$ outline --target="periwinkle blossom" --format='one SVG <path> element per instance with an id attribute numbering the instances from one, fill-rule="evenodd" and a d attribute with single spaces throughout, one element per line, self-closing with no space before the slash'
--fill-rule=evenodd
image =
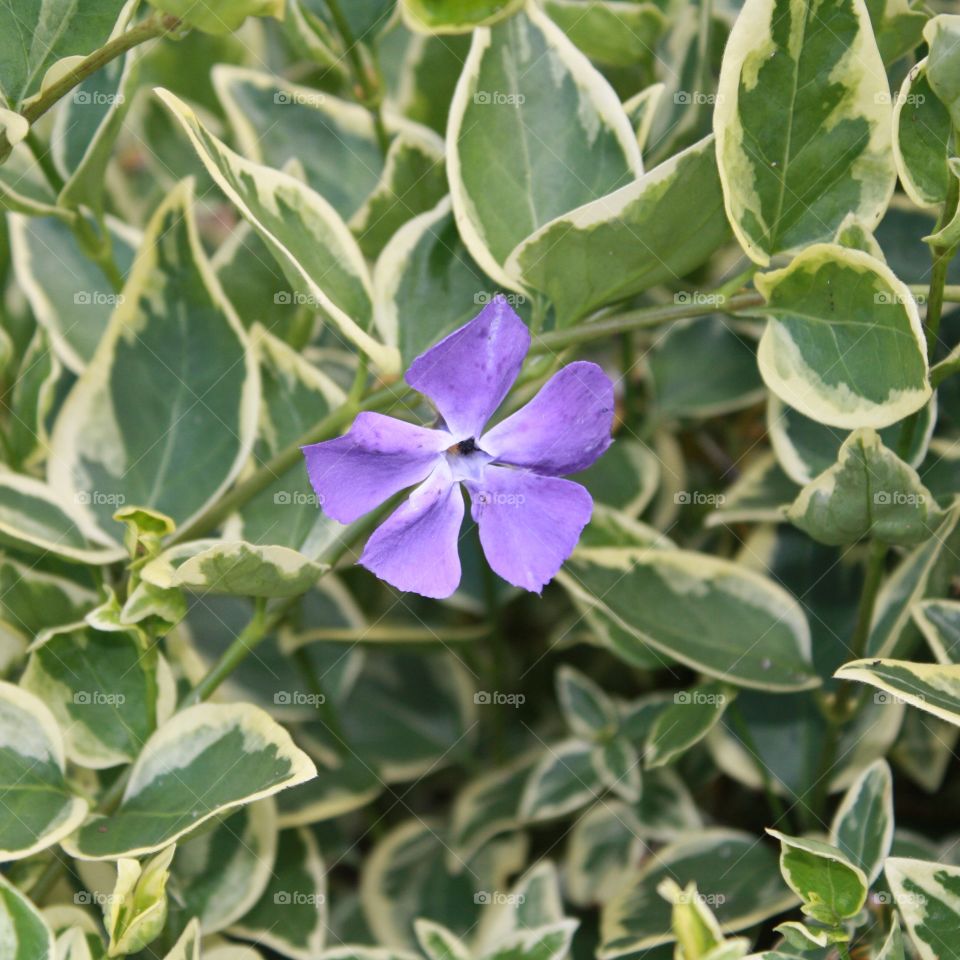
<path id="1" fill-rule="evenodd" d="M 407 383 L 431 401 L 440 415 L 436 427 L 426 428 L 373 412 L 360 413 L 345 436 L 303 448 L 310 480 L 327 515 L 344 524 L 353 522 L 404 489 L 416 485 L 407 500 L 370 536 L 359 562 L 393 587 L 435 599 L 454 593 L 462 575 L 457 545 L 464 512 L 463 486 L 468 491 L 483 550 L 492 569 L 510 584 L 539 593 L 574 549 L 592 513 L 592 498 L 583 486 L 562 477 L 588 468 L 609 446 L 614 403 L 612 382 L 597 364 L 582 361 L 569 364 L 552 376 L 529 403 L 485 432 L 486 425 L 516 380 L 530 345 L 528 328 L 502 297 L 496 297 L 479 315 L 415 359 L 406 374 Z"/>

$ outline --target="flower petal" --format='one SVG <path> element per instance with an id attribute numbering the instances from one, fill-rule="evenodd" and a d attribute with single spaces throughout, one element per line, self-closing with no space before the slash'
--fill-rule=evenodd
<path id="1" fill-rule="evenodd" d="M 461 578 L 461 567 L 458 552 L 459 534 L 464 512 L 464 502 L 460 484 L 453 482 L 448 466 L 441 464 L 431 475 L 370 537 L 359 562 L 378 577 L 400 590 L 414 592 L 426 597 L 440 599 L 448 597 L 456 590 Z"/>
<path id="2" fill-rule="evenodd" d="M 577 472 L 590 466 L 609 446 L 614 409 L 613 383 L 597 364 L 582 361 L 569 364 L 551 377 L 531 401 L 481 437 L 480 446 L 496 460 L 554 476 Z"/>
<path id="3" fill-rule="evenodd" d="M 481 543 L 488 562 L 495 573 L 514 585 L 537 593 L 552 579 L 574 548 L 592 513 L 592 498 L 584 487 L 572 481 L 503 467 L 487 466 L 482 483 L 467 483 L 472 502 L 472 515 L 478 524 Z"/>
<path id="4" fill-rule="evenodd" d="M 378 506 L 399 491 L 422 481 L 430 474 L 452 441 L 447 432 L 424 428 L 377 413 L 365 412 L 358 415 L 348 433 L 341 437 L 302 448 L 310 480 L 324 511 L 340 523 L 349 523 Z"/>
<path id="5" fill-rule="evenodd" d="M 450 433 L 459 441 L 478 436 L 489 418 L 501 403 L 518 375 L 530 343 L 530 335 L 524 323 L 502 296 L 497 296 L 471 321 L 445 338 L 413 361 L 406 375 L 407 384 L 430 399 L 442 416 Z"/>

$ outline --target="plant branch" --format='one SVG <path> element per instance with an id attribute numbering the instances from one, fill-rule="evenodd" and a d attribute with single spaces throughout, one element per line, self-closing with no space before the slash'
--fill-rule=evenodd
<path id="1" fill-rule="evenodd" d="M 138 45 L 177 30 L 181 25 L 179 18 L 166 14 L 154 13 L 132 28 L 115 37 L 80 61 L 76 66 L 22 105 L 21 115 L 32 125 L 77 85 L 110 62 Z M 0 163 L 7 159 L 12 149 L 4 131 L 0 133 Z"/>

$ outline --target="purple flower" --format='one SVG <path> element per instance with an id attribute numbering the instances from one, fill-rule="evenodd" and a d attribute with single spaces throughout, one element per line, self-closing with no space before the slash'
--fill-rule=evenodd
<path id="1" fill-rule="evenodd" d="M 406 501 L 370 536 L 359 563 L 395 587 L 436 599 L 454 593 L 462 576 L 457 544 L 464 511 L 461 484 L 467 488 L 484 553 L 493 571 L 512 584 L 537 593 L 551 580 L 575 546 L 592 513 L 592 500 L 585 487 L 560 477 L 589 467 L 609 447 L 613 408 L 613 384 L 597 364 L 575 361 L 557 372 L 527 405 L 484 433 L 485 426 L 516 380 L 531 341 L 525 325 L 502 297 L 497 297 L 475 318 L 414 360 L 405 377 L 409 385 L 431 399 L 442 418 L 436 428 L 425 428 L 376 413 L 361 413 L 345 436 L 303 448 L 310 480 L 327 514 L 341 523 L 351 523 L 403 489 L 418 484 Z"/>

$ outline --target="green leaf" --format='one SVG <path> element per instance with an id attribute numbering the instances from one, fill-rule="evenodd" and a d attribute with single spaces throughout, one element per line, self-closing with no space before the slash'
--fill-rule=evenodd
<path id="1" fill-rule="evenodd" d="M 137 860 L 121 859 L 117 861 L 117 881 L 104 909 L 104 923 L 109 939 L 109 954 L 114 956 L 135 953 L 153 941 L 161 932 L 166 922 L 168 905 L 167 888 L 170 864 L 176 847 L 172 844 L 141 865 Z"/>
<path id="2" fill-rule="evenodd" d="M 804 912 L 821 922 L 836 926 L 843 920 L 855 916 L 863 906 L 868 890 L 868 882 L 862 870 L 849 861 L 835 846 L 813 839 L 788 836 L 768 827 L 767 832 L 781 842 L 780 864 L 785 881 L 804 902 Z"/>
<path id="3" fill-rule="evenodd" d="M 400 227 L 419 214 L 432 210 L 446 194 L 447 190 L 442 142 L 435 143 L 428 137 L 401 132 L 394 138 L 389 147 L 381 180 L 348 222 L 365 256 L 375 259 Z"/>
<path id="4" fill-rule="evenodd" d="M 846 856 L 848 860 L 864 872 L 869 886 L 875 881 L 882 870 L 892 842 L 894 823 L 892 775 L 888 764 L 882 758 L 869 766 L 848 790 L 834 816 L 830 833 L 830 842 Z"/>
<path id="5" fill-rule="evenodd" d="M 324 756 L 315 778 L 283 792 L 278 796 L 279 824 L 281 828 L 305 826 L 333 819 L 368 805 L 382 793 L 385 785 L 374 768 L 363 760 L 352 755 L 334 761 Z"/>
<path id="6" fill-rule="evenodd" d="M 929 48 L 927 60 L 927 78 L 931 88 L 939 99 L 947 108 L 954 128 L 960 127 L 960 81 L 958 77 L 960 62 L 960 15 L 941 14 L 930 19 L 924 27 L 923 36 Z"/>
<path id="7" fill-rule="evenodd" d="M 849 436 L 849 432 L 810 419 L 782 402 L 775 394 L 770 394 L 767 411 L 767 425 L 772 445 L 782 469 L 795 483 L 806 485 L 836 463 L 842 443 Z M 913 432 L 909 454 L 904 458 L 911 467 L 918 468 L 925 458 L 936 421 L 937 405 L 935 396 L 918 412 L 919 420 Z M 899 439 L 904 425 L 902 421 L 878 431 L 881 441 L 889 450 L 898 450 Z"/>
<path id="8" fill-rule="evenodd" d="M 81 823 L 87 812 L 87 802 L 72 794 L 65 777 L 65 755 L 62 737 L 53 715 L 45 704 L 32 694 L 11 684 L 0 682 L 0 727 L 4 735 L 0 750 L 0 783 L 3 791 L 5 815 L 0 824 L 0 858 L 6 861 L 27 857 L 61 840 Z M 3 897 L 9 908 L 11 901 L 5 891 Z"/>
<path id="9" fill-rule="evenodd" d="M 165 955 L 164 960 L 200 960 L 200 948 L 201 936 L 199 922 L 193 918 L 189 923 L 171 950 Z"/>
<path id="10" fill-rule="evenodd" d="M 520 811 L 522 819 L 529 821 L 547 820 L 573 812 L 595 799 L 602 788 L 593 760 L 594 747 L 589 743 L 578 740 L 568 740 L 556 745 L 547 747 L 540 761 L 530 774 L 521 800 Z"/>
<path id="11" fill-rule="evenodd" d="M 960 910 L 957 899 L 957 890 L 960 883 L 960 868 L 935 862 L 895 857 L 887 859 L 884 869 L 898 911 L 904 921 L 914 948 L 921 960 L 957 960 L 960 956 L 960 946 L 955 935 L 960 921 Z"/>
<path id="12" fill-rule="evenodd" d="M 556 923 L 537 928 L 521 930 L 507 937 L 498 944 L 496 948 L 485 955 L 484 960 L 562 960 L 569 952 L 573 936 L 579 924 L 577 919 L 565 919 Z"/>
<path id="13" fill-rule="evenodd" d="M 640 760 L 634 747 L 626 737 L 617 736 L 595 746 L 592 756 L 593 765 L 602 785 L 627 801 L 637 802 L 642 794 L 642 785 Z"/>
<path id="14" fill-rule="evenodd" d="M 103 0 L 82 6 L 67 0 L 25 0 L 14 5 L 4 5 L 0 10 L 0 88 L 10 106 L 16 108 L 28 97 L 39 89 L 45 73 L 55 62 L 69 56 L 87 55 L 108 40 L 125 0 Z"/>
<path id="15" fill-rule="evenodd" d="M 13 387 L 9 405 L 12 416 L 8 422 L 6 444 L 9 455 L 9 465 L 16 469 L 26 470 L 43 461 L 49 453 L 49 440 L 47 421 L 57 399 L 57 389 L 62 373 L 61 364 L 51 348 L 47 334 L 42 328 L 37 328 L 25 352 Z"/>
<path id="16" fill-rule="evenodd" d="M 288 734 L 261 710 L 247 704 L 200 704 L 178 713 L 149 739 L 134 764 L 119 808 L 111 816 L 94 818 L 63 844 L 72 856 L 92 860 L 115 859 L 119 856 L 138 856 L 159 850 L 209 819 L 238 806 L 270 795 L 315 776 L 314 764 L 293 743 Z"/>
<path id="17" fill-rule="evenodd" d="M 0 927 L 4 932 L 5 960 L 55 960 L 53 934 L 41 914 L 29 899 L 4 877 L 0 876 Z"/>
<path id="18" fill-rule="evenodd" d="M 705 737 L 721 718 L 727 707 L 736 696 L 736 691 L 718 683 L 699 686 L 674 694 L 674 702 L 659 714 L 654 723 L 645 745 L 644 764 L 646 768 L 654 768 L 671 763 Z"/>
<path id="19" fill-rule="evenodd" d="M 637 871 L 634 876 L 601 910 L 601 942 L 597 955 L 602 960 L 610 960 L 671 942 L 673 938 L 671 906 L 656 892 L 660 883 L 669 877 L 681 885 L 695 881 L 703 901 L 714 910 L 722 930 L 728 933 L 748 928 L 791 907 L 797 900 L 782 883 L 774 853 L 750 834 L 724 829 L 688 833 L 681 841 L 662 848 Z M 735 872 L 729 869 L 730 862 L 738 864 Z"/>
<path id="20" fill-rule="evenodd" d="M 728 216 L 742 247 L 755 262 L 765 266 L 773 255 L 830 239 L 850 211 L 871 228 L 882 218 L 894 186 L 895 172 L 890 147 L 890 92 L 865 3 L 860 0 L 837 0 L 817 6 L 792 5 L 786 0 L 747 0 L 737 18 L 724 51 L 714 116 L 718 160 Z"/>
<path id="21" fill-rule="evenodd" d="M 951 124 L 949 112 L 930 87 L 927 76 L 928 59 L 924 58 L 912 67 L 904 79 L 894 105 L 893 148 L 898 174 L 905 191 L 914 202 L 923 207 L 937 206 L 945 201 L 950 177 L 947 162 L 950 148 Z"/>
<path id="22" fill-rule="evenodd" d="M 31 648 L 29 660 L 21 681 L 21 685 L 45 701 L 63 729 L 67 756 L 82 766 L 98 769 L 133 761 L 150 735 L 172 713 L 175 699 L 174 681 L 165 662 L 161 671 L 157 647 L 146 648 L 143 640 L 134 632 L 102 631 L 82 622 L 54 628 L 41 634 Z"/>
<path id="23" fill-rule="evenodd" d="M 387 374 L 399 368 L 399 356 L 394 348 L 385 346 L 371 335 L 373 316 L 369 272 L 356 241 L 332 206 L 321 196 L 293 176 L 250 161 L 233 152 L 206 130 L 194 111 L 167 90 L 157 90 L 158 95 L 181 124 L 209 174 L 260 235 L 289 277 L 294 278 L 300 292 L 329 315 L 341 334 L 369 355 Z"/>
<path id="24" fill-rule="evenodd" d="M 178 844 L 172 867 L 172 888 L 176 891 L 178 902 L 185 904 L 190 914 L 197 916 L 206 935 L 221 931 L 245 915 L 259 899 L 273 876 L 277 847 L 277 814 L 274 798 L 268 798 L 239 808 L 207 831 L 202 831 Z"/>
<path id="25" fill-rule="evenodd" d="M 326 870 L 315 838 L 308 829 L 285 830 L 280 833 L 276 857 L 269 881 L 258 901 L 241 919 L 229 928 L 232 934 L 265 946 L 288 957 L 310 959 L 321 955 L 326 937 L 327 915 Z"/>
<path id="26" fill-rule="evenodd" d="M 163 589 L 181 588 L 196 592 L 259 597 L 288 597 L 300 595 L 310 588 L 329 567 L 315 563 L 296 551 L 282 546 L 261 546 L 240 541 L 198 540 L 174 546 L 142 568 L 141 575 L 145 581 Z"/>
<path id="27" fill-rule="evenodd" d="M 640 827 L 630 806 L 622 801 L 607 798 L 600 801 L 578 819 L 571 830 L 567 841 L 564 868 L 565 889 L 568 899 L 577 907 L 598 906 L 609 900 L 624 883 L 636 863 L 640 862 L 644 849 Z"/>
<path id="28" fill-rule="evenodd" d="M 492 298 L 494 292 L 481 292 L 489 283 L 473 262 L 459 234 L 452 212 L 450 198 L 443 198 L 434 209 L 413 218 L 398 230 L 384 248 L 375 266 L 373 275 L 378 327 L 390 341 L 397 343 L 405 366 L 443 336 L 472 319 L 480 307 Z"/>
<path id="29" fill-rule="evenodd" d="M 455 797 L 451 812 L 449 868 L 454 870 L 460 862 L 467 861 L 493 836 L 519 828 L 522 822 L 519 810 L 524 789 L 534 764 L 536 755 L 527 753 L 506 766 L 481 775 L 467 784 Z"/>
<path id="30" fill-rule="evenodd" d="M 320 419 L 345 401 L 345 393 L 328 375 L 302 357 L 297 351 L 255 324 L 251 331 L 251 340 L 260 365 L 262 399 L 257 438 L 253 452 L 256 463 L 263 464 L 300 439 Z M 345 528 L 323 514 L 301 463 L 297 463 L 249 500 L 226 524 L 225 535 L 255 544 L 288 546 L 314 557 L 345 534 Z"/>
<path id="31" fill-rule="evenodd" d="M 484 912 L 473 942 L 475 952 L 485 958 L 517 935 L 525 931 L 541 931 L 547 927 L 556 928 L 565 918 L 565 913 L 559 878 L 555 867 L 550 860 L 540 860 L 513 882 L 506 897 L 490 898 L 496 900 Z"/>
<path id="32" fill-rule="evenodd" d="M 723 209 L 712 138 L 703 139 L 617 191 L 583 199 L 578 206 L 560 209 L 530 225 L 530 237 L 519 237 L 505 264 L 506 274 L 542 292 L 554 303 L 560 326 L 571 324 L 601 306 L 630 297 L 660 283 L 671 282 L 702 265 L 728 239 L 729 229 Z M 491 186 L 486 194 L 485 207 L 497 195 Z M 471 247 L 481 266 L 490 269 Z M 454 187 L 454 206 L 457 210 L 457 193 Z"/>
<path id="33" fill-rule="evenodd" d="M 890 931 L 880 951 L 877 955 L 877 960 L 904 960 L 905 956 L 899 918 L 895 914 L 892 918 Z"/>
<path id="34" fill-rule="evenodd" d="M 628 100 L 624 102 L 623 106 L 635 130 L 641 153 L 645 150 L 653 125 L 657 109 L 665 89 L 665 83 L 656 83 L 642 90 Z"/>
<path id="35" fill-rule="evenodd" d="M 661 463 L 655 452 L 646 444 L 628 437 L 620 438 L 592 467 L 576 476 L 576 480 L 586 486 L 596 503 L 613 508 L 623 515 L 633 518 L 639 517 L 653 499 L 660 481 Z"/>
<path id="36" fill-rule="evenodd" d="M 152 217 L 123 295 L 93 356 L 65 402 L 55 424 L 49 470 L 51 485 L 65 498 L 75 498 L 92 521 L 109 535 L 117 535 L 112 517 L 119 507 L 145 507 L 163 512 L 181 526 L 204 511 L 237 475 L 252 445 L 259 395 L 258 373 L 244 331 L 218 285 L 199 242 L 194 217 L 191 181 L 183 182 L 168 197 Z"/>
<path id="37" fill-rule="evenodd" d="M 838 546 L 847 545 L 868 537 L 890 545 L 912 546 L 927 540 L 942 518 L 942 513 L 932 495 L 922 484 L 916 471 L 884 446 L 876 432 L 870 429 L 859 429 L 851 433 L 841 446 L 837 462 L 804 488 L 786 513 L 790 521 L 818 542 Z"/>
<path id="38" fill-rule="evenodd" d="M 366 857 L 361 876 L 360 890 L 365 918 L 377 942 L 388 944 L 393 948 L 413 949 L 417 946 L 412 923 L 421 917 L 442 924 L 458 937 L 464 937 L 474 929 L 481 914 L 495 893 L 506 889 L 508 876 L 522 869 L 526 861 L 526 844 L 517 837 L 491 841 L 479 855 L 458 864 L 455 871 L 445 867 L 447 834 L 435 821 L 406 820 L 389 831 Z"/>
<path id="39" fill-rule="evenodd" d="M 43 572 L 32 565 L 25 565 L 7 556 L 0 559 L 0 618 L 14 625 L 28 635 L 34 636 L 49 627 L 76 622 L 97 602 L 95 593 L 67 578 Z"/>
<path id="40" fill-rule="evenodd" d="M 764 398 L 766 392 L 757 370 L 755 343 L 732 327 L 729 321 L 719 316 L 709 316 L 671 324 L 666 334 L 656 342 L 647 359 L 656 405 L 656 415 L 665 418 L 710 418 L 751 406 Z M 674 296 L 675 302 L 694 301 L 693 295 L 679 293 Z"/>
<path id="41" fill-rule="evenodd" d="M 891 65 L 919 44 L 927 16 L 919 5 L 912 5 L 909 0 L 866 0 L 881 56 L 885 64 Z"/>
<path id="42" fill-rule="evenodd" d="M 886 659 L 855 660 L 843 665 L 834 675 L 842 679 L 859 681 L 875 687 L 882 692 L 874 695 L 875 699 L 903 702 L 932 714 L 954 724 L 960 725 L 960 665 L 947 665 L 923 663 Z"/>
<path id="43" fill-rule="evenodd" d="M 0 542 L 30 553 L 51 554 L 73 562 L 98 565 L 112 562 L 125 556 L 122 548 L 107 541 L 103 533 L 91 525 L 88 519 L 80 514 L 73 498 L 63 496 L 46 484 L 24 475 L 8 473 L 0 475 Z"/>
<path id="44" fill-rule="evenodd" d="M 948 592 L 957 553 L 960 548 L 960 510 L 955 508 L 949 511 L 928 541 L 916 548 L 903 559 L 881 588 L 876 601 L 866 648 L 868 656 L 898 656 L 917 637 L 917 630 L 911 620 L 911 608 L 914 603 L 925 598 L 943 596 Z"/>
<path id="45" fill-rule="evenodd" d="M 727 560 L 680 550 L 599 548 L 578 550 L 558 577 L 570 592 L 583 597 L 621 627 L 658 651 L 697 670 L 736 685 L 779 691 L 799 690 L 819 685 L 810 663 L 809 628 L 802 611 L 793 598 L 774 583 Z"/>
<path id="46" fill-rule="evenodd" d="M 102 271 L 81 248 L 70 227 L 61 220 L 51 217 L 29 217 L 13 213 L 9 218 L 13 261 L 17 277 L 38 322 L 47 330 L 55 353 L 67 369 L 80 374 L 91 359 L 106 330 L 111 315 L 122 299 Z M 107 218 L 109 237 L 116 263 L 124 277 L 128 274 L 139 238 L 137 233 L 112 218 Z"/>
<path id="47" fill-rule="evenodd" d="M 595 62 L 622 67 L 630 67 L 650 59 L 659 39 L 667 24 L 667 20 L 660 8 L 652 2 L 625 4 L 608 0 L 592 0 L 586 3 L 581 0 L 546 0 L 544 8 L 551 19 L 561 27 L 573 43 Z"/>
<path id="48" fill-rule="evenodd" d="M 555 680 L 558 699 L 564 718 L 570 731 L 576 736 L 588 739 L 602 738 L 614 733 L 620 724 L 615 705 L 601 688 L 588 677 L 571 667 L 564 664 L 558 669 Z"/>
<path id="49" fill-rule="evenodd" d="M 487 26 L 510 16 L 524 5 L 525 0 L 400 0 L 400 7 L 405 23 L 413 30 L 441 34 L 468 32 L 476 27 Z"/>
<path id="50" fill-rule="evenodd" d="M 807 248 L 786 267 L 756 276 L 755 284 L 768 303 L 758 311 L 770 318 L 759 347 L 758 362 L 766 385 L 789 405 L 818 422 L 843 428 L 885 427 L 920 409 L 931 398 L 925 344 L 916 304 L 907 288 L 886 265 L 863 253 L 830 244 L 818 244 Z"/>
<path id="51" fill-rule="evenodd" d="M 536 5 L 529 3 L 523 11 L 493 27 L 477 29 L 451 105 L 448 132 L 448 169 L 454 210 L 462 238 L 479 266 L 498 284 L 518 290 L 519 273 L 503 266 L 512 250 L 535 230 L 557 217 L 629 183 L 642 169 L 636 139 L 614 91 L 583 55 Z"/>
<path id="52" fill-rule="evenodd" d="M 778 523 L 784 519 L 784 513 L 799 491 L 795 483 L 783 470 L 774 455 L 765 452 L 756 457 L 717 502 L 718 506 L 706 519 L 706 526 L 712 527 L 724 524 L 737 524 L 745 522 Z"/>
<path id="53" fill-rule="evenodd" d="M 960 661 L 960 601 L 950 600 L 926 600 L 914 604 L 911 611 L 914 620 L 926 639 L 938 662 L 942 664 L 950 664 Z"/>
<path id="54" fill-rule="evenodd" d="M 305 182 L 326 200 L 345 222 L 359 211 L 367 197 L 376 189 L 384 171 L 384 159 L 380 151 L 371 114 L 365 108 L 314 88 L 291 83 L 278 76 L 244 67 L 220 64 L 210 72 L 214 87 L 233 128 L 239 153 L 250 161 L 278 170 L 286 168 L 291 160 L 302 166 Z M 270 130 L 270 136 L 263 136 L 263 130 Z"/>

